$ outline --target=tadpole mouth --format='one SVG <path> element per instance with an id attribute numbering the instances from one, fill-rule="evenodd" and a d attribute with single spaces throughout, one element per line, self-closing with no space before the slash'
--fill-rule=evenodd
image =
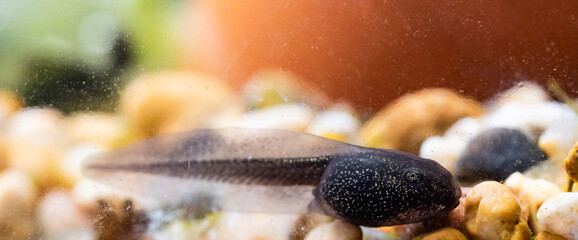
<path id="1" fill-rule="evenodd" d="M 462 192 L 461 188 L 457 182 L 458 181 L 453 180 L 451 183 L 451 190 L 453 193 L 453 194 L 448 201 L 449 204 L 447 210 L 448 212 L 454 209 L 455 208 L 460 204 L 460 200 L 462 196 Z"/>
<path id="2" fill-rule="evenodd" d="M 462 196 L 462 192 L 461 188 L 456 180 L 452 178 L 446 185 L 444 185 L 445 194 L 443 196 L 442 200 L 445 207 L 442 211 L 443 212 L 449 212 L 455 208 L 460 204 L 460 200 Z"/>
<path id="3" fill-rule="evenodd" d="M 458 181 L 454 181 L 455 193 L 456 204 L 455 206 L 459 205 L 460 200 L 462 196 L 462 190 L 458 183 L 456 182 Z"/>

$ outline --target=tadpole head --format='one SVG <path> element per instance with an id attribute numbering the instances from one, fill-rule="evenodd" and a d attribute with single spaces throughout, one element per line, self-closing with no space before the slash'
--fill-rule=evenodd
<path id="1" fill-rule="evenodd" d="M 320 183 L 314 193 L 320 208 L 325 214 L 354 224 L 374 227 L 395 225 L 419 222 L 432 217 L 441 212 L 448 212 L 458 205 L 461 194 L 461 189 L 450 173 L 436 162 L 409 154 L 390 150 L 370 150 L 366 152 L 338 155 L 328 166 L 324 173 Z"/>

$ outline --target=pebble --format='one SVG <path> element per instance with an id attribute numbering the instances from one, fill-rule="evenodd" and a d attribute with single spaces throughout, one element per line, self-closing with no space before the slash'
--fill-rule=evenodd
<path id="1" fill-rule="evenodd" d="M 66 176 L 66 178 L 70 179 L 76 184 L 79 180 L 83 178 L 82 165 L 86 158 L 99 153 L 105 149 L 100 145 L 96 144 L 82 143 L 78 143 L 78 144 L 71 146 L 66 150 L 61 159 L 62 165 L 60 169 L 62 176 Z"/>
<path id="2" fill-rule="evenodd" d="M 563 160 L 567 154 L 572 148 L 575 143 L 578 142 L 578 115 L 574 115 L 568 114 L 555 121 L 545 129 L 543 133 L 539 136 L 538 143 L 539 146 L 554 161 Z"/>
<path id="3" fill-rule="evenodd" d="M 125 145 L 136 140 L 134 135 L 136 130 L 128 123 L 127 119 L 120 115 L 109 113 L 99 113 L 93 112 L 89 113 L 84 112 L 80 113 L 75 113 L 69 116 L 64 119 L 64 125 L 71 141 L 77 144 L 92 144 L 101 146 L 108 149 L 114 148 Z"/>
<path id="4" fill-rule="evenodd" d="M 210 76 L 191 72 L 160 72 L 141 75 L 136 78 L 123 90 L 119 103 L 119 110 L 121 114 L 127 117 L 129 122 L 134 125 L 143 138 L 169 132 L 176 132 L 204 127 L 212 127 L 227 123 L 242 111 L 239 101 L 231 89 L 218 79 Z"/>
<path id="5" fill-rule="evenodd" d="M 62 123 L 63 115 L 55 109 L 47 108 L 26 108 L 10 116 L 7 122 L 2 126 L 3 128 L 5 137 L 11 140 L 34 142 L 51 142 L 57 139 L 62 139 L 66 136 L 63 135 L 64 129 Z"/>
<path id="6" fill-rule="evenodd" d="M 51 188 L 70 188 L 74 184 L 75 178 L 62 172 L 63 164 L 62 160 L 70 141 L 66 133 L 63 124 L 63 116 L 56 110 L 44 108 L 27 108 L 11 116 L 3 127 L 2 137 L 7 150 L 6 152 L 9 168 L 17 169 L 30 176 L 39 187 L 41 192 Z"/>
<path id="7" fill-rule="evenodd" d="M 542 231 L 538 233 L 534 239 L 535 240 L 567 240 L 567 239 L 557 234 L 549 232 L 550 231 Z"/>
<path id="8" fill-rule="evenodd" d="M 330 101 L 323 93 L 311 86 L 303 86 L 303 81 L 293 74 L 289 72 L 281 70 L 264 70 L 251 77 L 250 81 L 245 84 L 242 93 L 248 107 L 253 110 L 291 103 L 304 103 L 316 109 L 322 108 L 328 105 Z"/>
<path id="9" fill-rule="evenodd" d="M 69 194 L 63 191 L 53 191 L 48 193 L 42 198 L 38 204 L 37 217 L 38 221 L 42 227 L 42 234 L 48 239 L 94 239 L 94 237 L 89 219 L 87 213 L 84 211 L 74 202 Z"/>
<path id="10" fill-rule="evenodd" d="M 443 228 L 423 235 L 419 237 L 418 238 L 418 239 L 423 240 L 469 240 L 460 231 L 454 228 Z"/>
<path id="11" fill-rule="evenodd" d="M 336 220 L 328 224 L 323 225 L 313 229 L 305 238 L 305 240 L 361 240 L 363 236 L 362 235 L 362 231 L 360 227 L 340 220 Z"/>
<path id="12" fill-rule="evenodd" d="M 413 224 L 399 225 L 374 228 L 376 230 L 382 233 L 388 238 L 385 239 L 406 240 L 414 239 L 425 231 L 422 223 L 415 223 Z M 363 230 L 367 227 L 362 227 L 362 230 L 364 233 L 369 231 Z"/>
<path id="13" fill-rule="evenodd" d="M 404 96 L 391 103 L 377 113 L 361 130 L 361 136 L 366 146 L 399 150 L 415 154 L 419 154 L 419 149 L 422 142 L 428 137 L 442 134 L 458 120 L 466 116 L 475 117 L 481 115 L 484 111 L 480 103 L 467 98 L 447 89 L 432 88 L 418 91 Z"/>
<path id="14" fill-rule="evenodd" d="M 559 189 L 566 190 L 568 186 L 568 181 L 569 179 L 565 171 L 563 162 L 557 161 L 549 160 L 533 166 L 524 172 L 523 173 L 524 176 L 534 179 L 542 179 L 546 181 L 550 182 L 556 185 Z"/>
<path id="15" fill-rule="evenodd" d="M 578 192 L 564 192 L 555 195 L 544 202 L 540 207 L 537 214 L 537 220 L 544 230 L 545 229 L 569 239 L 578 239 L 578 227 L 575 226 L 578 222 Z"/>
<path id="16" fill-rule="evenodd" d="M 497 108 L 504 105 L 514 102 L 529 104 L 540 103 L 547 102 L 551 100 L 547 92 L 539 85 L 533 82 L 525 81 L 518 83 L 509 89 L 503 92 L 497 94 L 490 102 L 490 108 Z"/>
<path id="17" fill-rule="evenodd" d="M 24 102 L 22 98 L 16 94 L 12 92 L 3 90 L 0 90 L 0 124 L 2 124 L 5 119 L 9 116 L 17 112 L 24 107 Z"/>
<path id="18" fill-rule="evenodd" d="M 293 229 L 290 234 L 289 239 L 292 240 L 300 240 L 304 239 L 307 234 L 313 229 L 319 226 L 331 223 L 333 220 L 332 218 L 323 214 L 318 213 L 314 212 L 311 212 L 300 216 L 294 223 Z"/>
<path id="19" fill-rule="evenodd" d="M 459 158 L 454 171 L 456 176 L 460 181 L 468 183 L 484 180 L 490 180 L 503 181 L 511 174 L 518 171 L 524 171 L 534 165 L 547 159 L 546 156 L 532 140 L 527 138 L 524 134 L 514 129 L 498 128 L 493 128 L 482 132 L 469 142 Z"/>
<path id="20" fill-rule="evenodd" d="M 398 240 L 403 239 L 403 238 L 395 233 L 387 233 L 383 231 L 382 232 L 380 228 L 373 228 L 361 226 L 362 234 L 363 236 L 363 240 Z"/>
<path id="21" fill-rule="evenodd" d="M 34 218 L 34 204 L 38 193 L 34 187 L 31 179 L 23 172 L 11 169 L 9 170 L 5 170 L 0 176 L 0 236 L 8 237 L 6 239 L 28 239 L 37 233 L 37 227 Z"/>
<path id="22" fill-rule="evenodd" d="M 160 218 L 166 218 L 159 229 L 150 231 L 153 239 L 195 239 L 218 240 L 234 239 L 239 240 L 265 240 L 269 239 L 282 240 L 303 240 L 303 235 L 299 238 L 291 238 L 290 235 L 292 230 L 291 225 L 298 217 L 297 215 L 287 214 L 269 214 L 247 213 L 221 212 L 220 213 L 210 214 L 202 218 L 196 219 L 185 219 L 172 216 L 157 216 L 151 216 L 151 221 L 159 221 L 153 217 Z"/>
<path id="23" fill-rule="evenodd" d="M 551 126 L 561 121 L 575 121 L 576 114 L 570 107 L 565 104 L 557 102 L 541 102 L 533 103 L 511 102 L 506 104 L 505 104 L 483 116 L 480 120 L 485 129 L 496 128 L 510 128 L 519 130 L 529 137 L 533 140 L 537 140 L 542 133 Z"/>
<path id="24" fill-rule="evenodd" d="M 264 239 L 287 239 L 293 229 L 292 227 L 296 220 L 300 216 L 292 214 L 271 214 L 223 212 L 215 222 L 210 231 L 216 235 L 216 239 L 237 239 L 241 240 Z"/>
<path id="25" fill-rule="evenodd" d="M 313 118 L 305 130 L 305 132 L 331 139 L 344 142 L 359 143 L 358 129 L 360 128 L 360 123 L 353 112 L 353 110 L 345 106 L 334 106 L 333 108 L 317 113 Z"/>
<path id="26" fill-rule="evenodd" d="M 110 199 L 114 197 L 112 196 L 117 196 L 113 190 L 109 187 L 90 179 L 84 178 L 80 178 L 76 183 L 73 188 L 70 192 L 73 201 L 79 205 L 84 208 L 91 208 L 98 200 L 103 199 Z"/>
<path id="27" fill-rule="evenodd" d="M 303 131 L 310 123 L 314 116 L 314 111 L 308 106 L 304 104 L 288 104 L 278 105 L 266 108 L 249 111 L 239 116 L 226 127 L 256 128 L 275 129 L 282 129 L 299 131 Z"/>
<path id="28" fill-rule="evenodd" d="M 506 179 L 504 185 L 508 187 L 517 197 L 524 209 L 529 213 L 528 221 L 533 232 L 539 232 L 543 230 L 536 220 L 538 209 L 546 200 L 563 191 L 553 183 L 542 179 L 533 179 L 525 176 L 518 172 L 516 172 Z"/>
<path id="29" fill-rule="evenodd" d="M 526 222 L 527 217 L 523 213 L 520 205 L 514 194 L 505 186 L 497 182 L 491 181 L 487 181 L 479 184 L 473 187 L 466 197 L 465 204 L 465 227 L 471 240 L 484 239 L 492 240 L 501 239 L 517 239 L 530 240 L 530 230 Z"/>
<path id="30" fill-rule="evenodd" d="M 568 153 L 566 158 L 564 162 L 565 169 L 568 176 L 572 181 L 577 182 L 578 182 L 578 142 L 576 142 L 575 146 Z"/>
<path id="31" fill-rule="evenodd" d="M 453 173 L 459 156 L 466 146 L 469 141 L 473 138 L 482 130 L 478 120 L 470 117 L 466 117 L 459 120 L 451 127 L 447 130 L 443 136 L 433 136 L 426 139 L 422 144 L 420 150 L 420 157 L 426 158 L 434 160 Z"/>
<path id="32" fill-rule="evenodd" d="M 578 127 L 578 119 L 576 119 L 576 113 L 567 105 L 563 103 L 552 101 L 546 91 L 535 83 L 529 82 L 521 82 L 513 87 L 499 94 L 486 105 L 489 112 L 480 119 L 485 129 L 500 127 L 518 129 L 534 140 L 543 134 L 543 132 L 549 132 L 548 128 L 553 127 L 552 133 L 548 133 L 545 140 L 551 141 L 566 142 L 566 138 L 573 138 L 576 134 L 572 133 L 569 129 L 578 129 L 573 126 Z M 566 127 L 566 131 L 560 134 L 559 130 L 564 129 L 562 126 Z M 554 136 L 563 137 L 559 139 L 554 139 Z M 574 140 L 569 144 L 573 144 Z M 550 151 L 548 155 L 552 155 Z"/>

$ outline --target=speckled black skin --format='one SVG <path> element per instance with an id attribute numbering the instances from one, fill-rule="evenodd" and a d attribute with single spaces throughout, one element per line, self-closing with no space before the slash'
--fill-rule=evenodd
<path id="1" fill-rule="evenodd" d="M 535 142 L 519 131 L 513 129 L 501 128 L 493 128 L 483 132 L 470 141 L 463 152 L 460 156 L 456 165 L 456 176 L 461 182 L 468 183 L 473 183 L 485 180 L 503 181 L 513 173 L 518 171 L 522 172 L 534 165 L 547 159 L 546 154 L 539 148 Z"/>
<path id="2" fill-rule="evenodd" d="M 448 211 L 456 207 L 459 202 L 461 191 L 449 172 L 433 161 L 421 158 L 402 152 L 387 150 L 370 151 L 337 156 L 329 165 L 325 171 L 320 183 L 314 192 L 319 205 L 327 215 L 355 224 L 374 227 L 404 224 L 421 221 L 431 217 L 441 211 Z"/>
<path id="3" fill-rule="evenodd" d="M 449 172 L 436 162 L 398 151 L 360 147 L 308 134 L 281 130 L 249 129 L 230 128 L 217 130 L 203 129 L 152 138 L 116 151 L 89 159 L 83 165 L 84 173 L 93 178 L 129 189 L 151 190 L 154 195 L 178 198 L 179 191 L 171 191 L 178 186 L 156 185 L 152 180 L 165 175 L 175 184 L 186 186 L 186 192 L 195 192 L 196 188 L 220 193 L 214 198 L 222 203 L 214 203 L 216 210 L 283 212 L 317 211 L 354 224 L 368 226 L 380 226 L 404 224 L 422 221 L 441 212 L 448 212 L 458 204 L 461 193 L 460 187 Z"/>

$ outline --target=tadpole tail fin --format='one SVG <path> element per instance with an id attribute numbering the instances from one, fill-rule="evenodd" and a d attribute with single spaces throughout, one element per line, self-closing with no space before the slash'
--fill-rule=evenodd
<path id="1" fill-rule="evenodd" d="M 202 203 L 214 211 L 222 210 L 233 211 L 279 213 L 303 213 L 308 211 L 308 205 L 313 198 L 312 191 L 318 183 L 327 164 L 330 156 L 346 152 L 359 151 L 359 147 L 308 134 L 282 130 L 228 128 L 226 129 L 201 129 L 155 137 L 115 151 L 88 158 L 83 165 L 84 175 L 132 194 L 147 196 L 171 204 L 197 205 Z"/>

